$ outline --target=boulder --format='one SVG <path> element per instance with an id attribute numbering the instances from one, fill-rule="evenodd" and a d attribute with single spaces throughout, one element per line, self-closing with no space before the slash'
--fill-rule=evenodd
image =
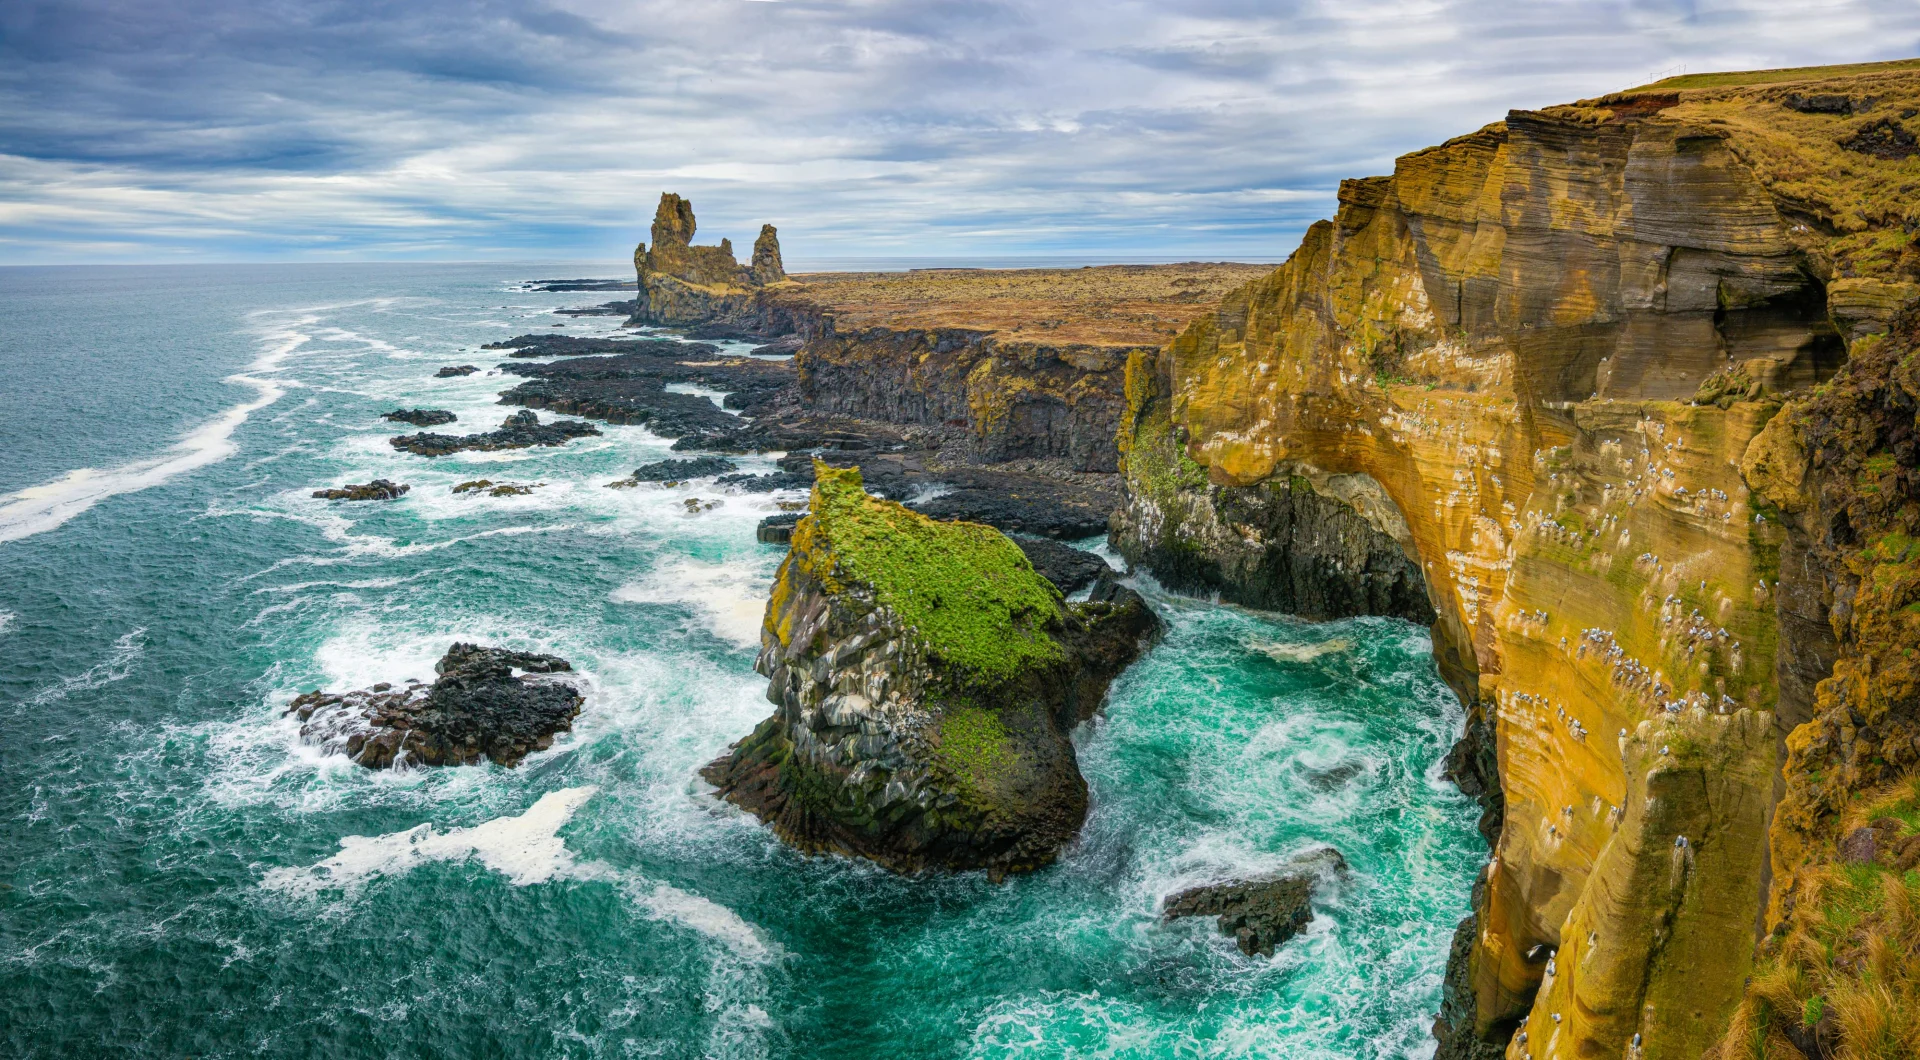
<path id="1" fill-rule="evenodd" d="M 312 496 L 319 499 L 359 501 L 396 499 L 410 490 L 410 485 L 397 484 L 385 479 L 376 479 L 366 484 L 351 484 L 341 487 L 313 491 Z"/>
<path id="2" fill-rule="evenodd" d="M 1240 881 L 1208 885 L 1183 891 L 1168 898 L 1163 907 L 1163 918 L 1167 920 L 1198 916 L 1216 916 L 1219 932 L 1233 937 L 1243 954 L 1272 956 L 1275 948 L 1305 929 L 1311 921 L 1312 880 L 1305 875 L 1290 875 L 1268 880 Z"/>
<path id="3" fill-rule="evenodd" d="M 1052 583 L 1064 594 L 1075 592 L 1103 578 L 1112 578 L 1113 571 L 1106 561 L 1090 552 L 1048 539 L 1014 538 L 1014 542 L 1028 558 L 1035 570 Z"/>
<path id="4" fill-rule="evenodd" d="M 1047 865 L 1082 825 L 1088 798 L 1068 733 L 1097 710 L 1110 682 L 1158 631 L 1158 620 L 1134 592 L 1112 585 L 1102 600 L 1069 606 L 1007 537 L 984 525 L 938 522 L 865 492 L 859 470 L 817 465 L 809 515 L 799 520 L 768 605 L 756 669 L 769 677 L 774 714 L 702 772 L 724 798 L 764 819 L 783 840 L 808 853 L 834 852 L 864 857 L 897 872 L 985 869 L 993 879 Z"/>
<path id="5" fill-rule="evenodd" d="M 481 370 L 476 366 L 470 365 L 459 365 L 457 366 L 444 366 L 435 373 L 437 378 L 459 377 L 474 374 Z"/>
<path id="6" fill-rule="evenodd" d="M 413 680 L 398 690 L 383 682 L 365 690 L 334 694 L 315 690 L 293 699 L 286 711 L 300 718 L 302 739 L 342 753 L 368 768 L 477 764 L 483 756 L 503 766 L 514 767 L 528 754 L 551 746 L 553 734 L 569 730 L 585 700 L 571 684 L 523 677 L 572 671 L 569 662 L 554 656 L 456 642 L 434 668 L 439 676 L 430 686 Z"/>

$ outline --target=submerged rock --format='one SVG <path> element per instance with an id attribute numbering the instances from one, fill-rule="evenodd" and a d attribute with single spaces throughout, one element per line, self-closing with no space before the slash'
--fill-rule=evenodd
<path id="1" fill-rule="evenodd" d="M 585 700 L 571 684 L 527 679 L 514 673 L 549 674 L 572 671 L 569 662 L 554 656 L 456 642 L 434 668 L 439 677 L 431 686 L 412 681 L 398 690 L 383 682 L 367 690 L 336 694 L 315 690 L 295 698 L 286 710 L 302 720 L 301 737 L 348 756 L 368 768 L 415 765 L 473 765 L 483 756 L 503 766 L 514 767 L 529 753 L 550 747 L 554 733 L 568 731 Z"/>
<path id="2" fill-rule="evenodd" d="M 1097 710 L 1110 682 L 1158 631 L 1158 621 L 1137 594 L 1107 582 L 1091 603 L 1067 605 L 1008 538 L 985 525 L 941 523 L 865 493 L 859 471 L 818 465 L 809 516 L 799 521 L 769 602 L 756 669 L 770 678 L 768 696 L 778 709 L 750 735 L 701 772 L 725 798 L 765 819 L 784 840 L 809 853 L 834 852 L 863 856 L 896 871 L 985 869 L 995 878 L 1049 864 L 1084 821 L 1088 798 L 1068 733 Z"/>
<path id="3" fill-rule="evenodd" d="M 481 370 L 477 366 L 469 365 L 459 365 L 457 366 L 444 366 L 435 373 L 437 378 L 459 377 L 477 373 Z"/>
<path id="4" fill-rule="evenodd" d="M 501 497 L 527 495 L 546 483 L 519 484 L 515 483 L 495 483 L 487 478 L 460 483 L 452 488 L 454 495 L 472 492 L 484 492 L 493 497 Z"/>
<path id="5" fill-rule="evenodd" d="M 563 420 L 542 424 L 534 412 L 523 410 L 507 417 L 499 429 L 491 432 L 462 436 L 422 433 L 389 439 L 394 448 L 430 457 L 446 455 L 465 450 L 489 451 L 544 446 L 560 446 L 575 438 L 602 434 L 599 429 L 583 421 Z"/>
<path id="6" fill-rule="evenodd" d="M 432 410 L 415 408 L 395 410 L 384 414 L 382 418 L 390 421 L 403 422 L 422 427 L 435 426 L 455 422 L 458 418 L 453 412 L 446 410 Z"/>
<path id="7" fill-rule="evenodd" d="M 313 491 L 312 496 L 319 499 L 359 501 L 396 499 L 410 490 L 410 485 L 397 484 L 385 479 L 377 479 L 365 484 L 351 484 L 341 487 Z"/>

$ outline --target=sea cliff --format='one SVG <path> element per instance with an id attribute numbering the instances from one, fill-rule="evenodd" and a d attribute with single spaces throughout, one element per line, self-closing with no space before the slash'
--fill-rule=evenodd
<path id="1" fill-rule="evenodd" d="M 1916 702 L 1904 661 L 1914 639 L 1912 440 L 1911 324 L 1893 325 L 1917 298 L 1920 164 L 1913 161 L 1920 76 L 1899 66 L 1858 74 L 1684 82 L 1528 113 L 1398 160 L 1392 176 L 1344 182 L 1335 219 L 1314 225 L 1285 266 L 1238 289 L 1162 348 L 1129 355 L 1119 444 L 1128 497 L 1112 533 L 1119 551 L 1172 581 L 1256 606 L 1327 615 L 1360 612 L 1431 618 L 1437 663 L 1469 709 L 1467 735 L 1449 768 L 1483 803 L 1493 849 L 1457 943 L 1437 1032 L 1444 1056 L 1753 1056 L 1767 1042 L 1789 1049 L 1805 1015 L 1867 974 L 1788 942 L 1834 929 L 1831 915 L 1840 842 L 1874 807 L 1911 810 Z M 1894 883 L 1838 878 L 1869 898 L 1861 924 L 1914 885 L 1871 856 Z M 1850 1041 L 1876 1034 L 1856 997 Z M 1903 828 L 1882 821 L 1882 846 L 1904 841 Z"/>

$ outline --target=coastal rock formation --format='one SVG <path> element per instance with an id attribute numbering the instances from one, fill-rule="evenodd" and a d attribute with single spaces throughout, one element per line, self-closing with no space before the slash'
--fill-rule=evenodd
<path id="1" fill-rule="evenodd" d="M 496 483 L 486 478 L 459 483 L 451 489 L 455 495 L 473 492 L 483 492 L 492 497 L 502 497 L 528 495 L 545 483 L 518 484 L 514 483 Z"/>
<path id="2" fill-rule="evenodd" d="M 1026 556 L 1036 571 L 1064 594 L 1074 593 L 1104 578 L 1111 579 L 1114 575 L 1113 569 L 1097 555 L 1053 540 L 1018 537 L 1012 539 Z"/>
<path id="3" fill-rule="evenodd" d="M 663 193 L 651 229 L 652 245 L 638 244 L 633 258 L 638 279 L 638 297 L 632 323 L 671 326 L 684 326 L 746 318 L 752 310 L 758 289 L 786 280 L 774 227 L 764 225 L 755 244 L 750 266 L 744 268 L 736 261 L 730 241 L 723 239 L 718 246 L 699 246 L 691 244 L 697 227 L 691 203 L 674 193 Z"/>
<path id="4" fill-rule="evenodd" d="M 641 466 L 634 471 L 632 477 L 635 482 L 676 482 L 696 478 L 717 476 L 737 470 L 737 465 L 725 458 L 708 456 L 689 459 L 668 459 Z"/>
<path id="5" fill-rule="evenodd" d="M 569 730 L 585 700 L 571 684 L 522 677 L 567 672 L 573 668 L 566 660 L 553 656 L 456 642 L 434 668 L 439 677 L 429 686 L 413 680 L 398 690 L 383 682 L 367 690 L 335 694 L 314 690 L 293 699 L 286 711 L 302 721 L 301 737 L 373 769 L 419 765 L 474 765 L 483 757 L 510 768 L 530 753 L 550 747 L 555 733 Z"/>
<path id="6" fill-rule="evenodd" d="M 1169 920 L 1199 916 L 1216 916 L 1220 933 L 1233 937 L 1243 954 L 1272 956 L 1276 947 L 1302 932 L 1311 922 L 1312 879 L 1304 876 L 1285 876 L 1270 880 L 1242 881 L 1202 886 L 1170 896 L 1163 907 L 1163 918 Z"/>
<path id="7" fill-rule="evenodd" d="M 461 451 L 492 451 L 544 446 L 560 446 L 575 438 L 602 434 L 599 430 L 587 422 L 563 420 L 542 424 L 534 412 L 522 410 L 507 417 L 496 431 L 462 436 L 422 433 L 392 438 L 389 442 L 394 448 L 430 457 L 449 455 Z"/>
<path id="8" fill-rule="evenodd" d="M 445 378 L 460 377 L 477 373 L 481 370 L 477 366 L 469 365 L 461 365 L 457 366 L 443 366 L 435 374 L 437 378 Z"/>
<path id="9" fill-rule="evenodd" d="M 1501 1054 L 1519 1029 L 1518 1055 L 1758 1058 L 1755 1041 L 1791 1048 L 1784 1024 L 1825 989 L 1860 1013 L 1901 1011 L 1897 985 L 1873 995 L 1852 957 L 1873 931 L 1910 951 L 1920 934 L 1877 912 L 1840 929 L 1824 911 L 1883 885 L 1835 875 L 1840 840 L 1920 769 L 1919 619 L 1900 609 L 1920 596 L 1910 542 L 1920 530 L 1911 308 L 1920 297 L 1912 183 L 1899 171 L 1902 136 L 1813 97 L 1875 98 L 1875 122 L 1920 108 L 1920 74 L 1892 68 L 1857 78 L 1681 84 L 1529 113 L 1398 160 L 1393 176 L 1344 182 L 1336 219 L 1313 226 L 1287 265 L 1233 293 L 1163 349 L 1129 357 L 1120 443 L 1129 497 L 1112 535 L 1116 549 L 1169 581 L 1243 602 L 1325 616 L 1360 611 L 1431 621 L 1439 669 L 1468 706 L 1467 735 L 1447 766 L 1482 803 L 1496 846 L 1454 947 L 1438 1032 L 1443 1060 Z"/>
<path id="10" fill-rule="evenodd" d="M 422 427 L 436 426 L 454 422 L 458 419 L 453 412 L 445 410 L 416 409 L 396 410 L 383 414 L 382 418 L 393 422 L 403 422 Z"/>
<path id="11" fill-rule="evenodd" d="M 366 484 L 350 484 L 343 487 L 324 489 L 312 492 L 312 496 L 318 499 L 360 501 L 396 499 L 410 490 L 410 485 L 397 484 L 385 479 L 376 479 Z"/>
<path id="12" fill-rule="evenodd" d="M 984 525 L 938 523 L 865 492 L 859 472 L 818 465 L 809 515 L 798 523 L 769 602 L 756 669 L 768 676 L 776 713 L 702 773 L 724 798 L 754 813 L 801 851 L 856 854 L 898 871 L 985 869 L 995 878 L 1044 866 L 1077 831 L 1086 813 L 1086 793 L 1068 733 L 1098 708 L 1108 685 L 1158 627 L 1140 597 L 1109 582 L 1087 604 L 1067 605 L 1007 538 Z"/>

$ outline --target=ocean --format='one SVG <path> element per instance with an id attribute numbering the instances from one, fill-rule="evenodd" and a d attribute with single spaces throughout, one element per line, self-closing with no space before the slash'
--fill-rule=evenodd
<path id="1" fill-rule="evenodd" d="M 754 526 L 782 496 L 716 493 L 712 484 L 605 489 L 670 444 L 636 426 L 560 447 L 427 458 L 393 451 L 382 411 L 414 406 L 456 411 L 455 431 L 489 429 L 509 412 L 487 342 L 530 331 L 610 335 L 616 320 L 551 315 L 617 295 L 528 293 L 525 279 L 620 274 L 614 265 L 295 265 L 0 269 L 0 800 L 0 1052 L 11 1057 L 1283 1057 L 1289 1060 L 1427 1057 L 1448 945 L 1485 852 L 1473 805 L 1440 776 L 1439 763 L 1463 721 L 1420 628 L 1381 618 L 1314 624 L 1170 594 L 1132 577 L 1167 622 L 1167 637 L 1115 684 L 1106 711 L 1076 735 L 1093 807 L 1082 837 L 1049 869 L 995 886 L 981 874 L 902 879 L 857 861 L 799 856 L 711 793 L 696 771 L 772 711 L 753 663 L 763 603 L 783 550 L 754 541 Z M 573 661 L 587 701 L 573 731 L 519 765 L 377 773 L 303 743 L 285 704 L 299 692 L 423 678 L 455 639 L 553 653 Z M 1244 956 L 1206 921 L 1160 922 L 1157 903 L 1182 887 L 1276 870 L 1297 854 L 1331 844 L 1352 870 L 1316 897 L 1313 927 L 1269 958 Z M 312 490 L 383 476 L 412 488 L 390 504 L 316 501 Z M 541 485 L 528 496 L 453 495 L 452 485 L 480 477 Z M 433 375 L 451 363 L 487 370 L 461 379 Z"/>

